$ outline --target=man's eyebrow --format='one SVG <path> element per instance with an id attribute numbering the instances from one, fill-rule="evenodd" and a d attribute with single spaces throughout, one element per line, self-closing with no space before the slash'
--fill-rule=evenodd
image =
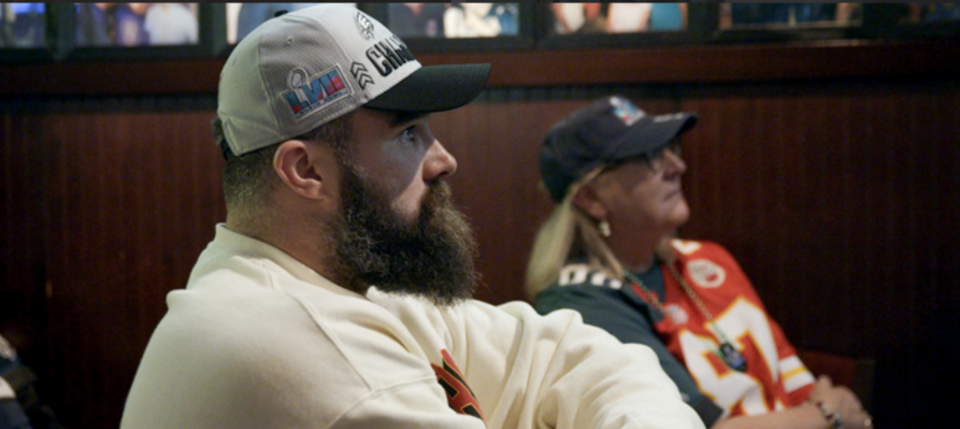
<path id="1" fill-rule="evenodd" d="M 400 111 L 396 111 L 393 115 L 390 122 L 391 127 L 394 127 L 413 122 L 428 115 L 428 113 L 422 112 Z"/>

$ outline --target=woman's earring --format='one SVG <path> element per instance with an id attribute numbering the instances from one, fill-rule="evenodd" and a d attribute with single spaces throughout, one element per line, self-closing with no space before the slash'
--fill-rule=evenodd
<path id="1" fill-rule="evenodd" d="M 611 236 L 611 231 L 609 222 L 605 219 L 601 219 L 597 225 L 600 235 L 606 238 Z"/>

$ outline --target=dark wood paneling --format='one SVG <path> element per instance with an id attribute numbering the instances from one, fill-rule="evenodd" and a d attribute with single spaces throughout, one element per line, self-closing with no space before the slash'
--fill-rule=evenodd
<path id="1" fill-rule="evenodd" d="M 47 343 L 46 338 L 44 284 L 43 238 L 45 234 L 43 218 L 43 170 L 40 166 L 42 150 L 29 136 L 39 123 L 38 117 L 2 115 L 0 121 L 0 174 L 2 178 L 0 185 L 0 294 L 0 333 L 21 351 L 22 358 L 45 368 L 46 364 L 44 349 Z"/>
<path id="2" fill-rule="evenodd" d="M 47 147 L 50 175 L 47 187 L 50 210 L 48 267 L 50 288 L 49 313 L 51 352 L 50 376 L 60 388 L 51 399 L 60 406 L 57 411 L 74 427 L 116 427 L 128 389 L 149 336 L 166 309 L 164 297 L 169 290 L 183 287 L 198 253 L 213 236 L 213 225 L 224 218 L 221 194 L 219 152 L 209 135 L 210 112 L 192 113 L 74 114 L 49 116 L 43 124 L 48 131 L 39 141 Z"/>

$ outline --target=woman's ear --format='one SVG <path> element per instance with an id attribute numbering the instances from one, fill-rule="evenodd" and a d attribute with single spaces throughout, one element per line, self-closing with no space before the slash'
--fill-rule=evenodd
<path id="1" fill-rule="evenodd" d="M 594 187 L 587 184 L 576 190 L 572 200 L 573 205 L 586 213 L 594 219 L 599 220 L 605 219 L 608 215 L 608 210 L 599 197 L 597 192 Z"/>
<path id="2" fill-rule="evenodd" d="M 301 197 L 317 200 L 329 197 L 332 183 L 329 178 L 337 177 L 331 169 L 335 167 L 336 163 L 332 161 L 333 154 L 331 150 L 325 150 L 328 145 L 317 145 L 303 140 L 293 139 L 280 144 L 275 154 L 273 162 L 274 169 L 284 185 Z"/>

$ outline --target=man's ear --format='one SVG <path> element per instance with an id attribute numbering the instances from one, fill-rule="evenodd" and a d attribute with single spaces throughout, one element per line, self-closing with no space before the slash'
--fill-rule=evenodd
<path id="1" fill-rule="evenodd" d="M 273 167 L 282 182 L 295 193 L 305 198 L 316 200 L 330 197 L 332 183 L 330 179 L 336 176 L 332 170 L 336 164 L 332 160 L 333 155 L 331 150 L 324 150 L 328 146 L 313 144 L 304 140 L 293 139 L 280 144 L 273 159 Z"/>
<path id="2" fill-rule="evenodd" d="M 586 213 L 591 217 L 598 220 L 605 219 L 608 215 L 608 211 L 606 207 L 600 199 L 595 189 L 588 184 L 579 188 L 574 195 L 572 201 L 573 205 Z"/>

